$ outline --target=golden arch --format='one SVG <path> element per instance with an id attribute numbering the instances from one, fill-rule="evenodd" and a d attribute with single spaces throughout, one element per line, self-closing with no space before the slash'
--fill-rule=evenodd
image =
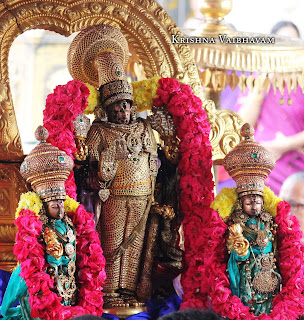
<path id="1" fill-rule="evenodd" d="M 15 38 L 23 32 L 31 29 L 40 28 L 54 31 L 65 36 L 69 36 L 73 33 L 93 24 L 106 23 L 120 27 L 127 39 L 135 61 L 142 66 L 146 79 L 153 76 L 170 77 L 175 78 L 185 83 L 190 84 L 196 94 L 201 96 L 201 86 L 196 67 L 189 47 L 184 44 L 172 44 L 172 35 L 182 35 L 179 29 L 166 11 L 153 0 L 111 0 L 91 1 L 85 0 L 73 1 L 59 0 L 21 1 L 7 0 L 0 10 L 0 136 L 0 160 L 21 160 L 23 153 L 19 135 L 9 86 L 8 59 L 9 50 Z M 214 160 L 222 159 L 229 149 L 229 144 L 220 142 L 232 136 L 233 143 L 239 140 L 235 130 L 240 124 L 241 120 L 236 116 L 232 117 L 230 112 L 215 111 L 213 104 L 205 101 L 204 106 L 207 111 L 212 127 L 211 141 L 214 149 L 213 154 Z M 225 129 L 228 117 L 229 126 Z"/>
<path id="2" fill-rule="evenodd" d="M 20 163 L 24 157 L 11 94 L 9 82 L 8 57 L 10 48 L 15 38 L 25 31 L 32 29 L 46 29 L 67 36 L 88 26 L 103 23 L 118 26 L 126 37 L 133 57 L 132 63 L 140 65 L 144 77 L 148 78 L 155 76 L 175 78 L 182 82 L 190 85 L 198 96 L 202 97 L 202 91 L 197 69 L 190 50 L 186 44 L 172 44 L 172 35 L 182 36 L 181 32 L 167 12 L 153 0 L 101 0 L 97 1 L 85 0 L 7 0 L 0 3 L 0 195 L 3 199 L 0 203 L 0 268 L 9 270 L 15 263 L 15 258 L 13 254 L 13 247 L 15 230 L 13 224 L 15 210 L 21 193 L 26 191 L 26 185 L 19 172 Z M 213 157 L 214 161 L 220 161 L 225 155 L 240 139 L 237 132 L 241 125 L 241 119 L 231 111 L 221 110 L 215 110 L 213 102 L 204 100 L 203 105 L 207 112 L 211 128 L 211 143 L 213 147 Z"/>

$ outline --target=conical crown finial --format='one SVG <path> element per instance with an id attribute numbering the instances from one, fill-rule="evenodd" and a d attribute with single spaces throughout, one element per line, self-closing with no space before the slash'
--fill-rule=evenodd
<path id="1" fill-rule="evenodd" d="M 49 136 L 48 130 L 43 126 L 41 125 L 39 126 L 38 127 L 35 132 L 35 139 L 38 141 L 42 142 L 46 142 L 46 141 Z"/>

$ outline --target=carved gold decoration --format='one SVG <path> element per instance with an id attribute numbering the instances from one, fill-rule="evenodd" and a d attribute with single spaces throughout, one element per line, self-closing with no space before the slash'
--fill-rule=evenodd
<path id="1" fill-rule="evenodd" d="M 205 69 L 200 68 L 199 75 L 201 79 L 202 84 L 207 88 L 215 92 L 223 90 L 228 86 L 229 86 L 234 90 L 237 85 L 241 90 L 244 93 L 247 87 L 251 92 L 255 89 L 260 93 L 263 89 L 267 94 L 271 86 L 273 85 L 274 91 L 278 90 L 283 93 L 286 85 L 289 95 L 292 88 L 297 88 L 297 83 L 304 92 L 304 83 L 303 78 L 302 71 L 294 72 L 289 73 L 287 72 L 276 74 L 272 74 L 270 78 L 267 73 L 260 74 L 256 74 L 254 77 L 250 71 L 247 75 L 243 73 L 239 76 L 234 73 L 232 78 L 229 69 L 228 70 L 209 68 L 205 67 Z M 303 49 L 303 55 L 304 53 L 304 47 Z M 197 63 L 200 65 L 200 62 Z"/>
<path id="2" fill-rule="evenodd" d="M 184 44 L 172 44 L 172 35 L 182 36 L 181 32 L 167 12 L 154 0 L 106 0 L 96 1 L 80 0 L 76 2 L 71 0 L 47 0 L 33 1 L 7 0 L 0 10 L 0 81 L 4 98 L 1 98 L 0 113 L 5 115 L 0 116 L 0 126 L 2 134 L 0 138 L 0 147 L 4 152 L 0 152 L 2 160 L 17 158 L 22 155 L 22 151 L 9 86 L 9 76 L 7 63 L 9 50 L 14 39 L 23 32 L 30 29 L 41 28 L 51 30 L 66 36 L 83 28 L 94 24 L 105 23 L 119 27 L 127 39 L 132 54 L 130 64 L 133 69 L 139 73 L 139 77 L 149 78 L 154 76 L 171 77 L 190 85 L 196 94 L 202 98 L 202 91 L 197 69 L 192 57 L 190 48 Z M 215 155 L 225 154 L 224 150 L 216 151 L 220 147 L 212 142 L 220 139 L 211 140 Z M 222 127 L 220 131 L 213 132 L 212 137 L 235 129 Z M 215 117 L 208 114 L 210 120 Z M 209 106 L 210 111 L 215 110 Z M 203 105 L 212 103 L 208 102 Z M 212 124 L 212 128 L 216 125 Z"/>
<path id="3" fill-rule="evenodd" d="M 225 16 L 230 12 L 232 8 L 232 4 L 231 1 L 227 0 L 220 0 L 218 1 L 201 1 L 200 8 L 201 13 L 207 17 L 214 19 L 221 18 Z"/>
<path id="4" fill-rule="evenodd" d="M 0 260 L 4 262 L 9 262 L 13 263 L 15 261 L 16 264 L 16 258 L 14 254 L 12 253 L 14 252 L 1 252 L 0 255 Z"/>
<path id="5" fill-rule="evenodd" d="M 0 222 L 7 223 L 13 222 L 15 217 L 15 212 L 21 193 L 27 192 L 28 190 L 25 182 L 21 176 L 19 170 L 21 164 L 0 164 Z"/>
<path id="6" fill-rule="evenodd" d="M 22 151 L 21 142 L 17 126 L 17 124 L 13 106 L 11 97 L 9 91 L 9 87 L 7 83 L 2 83 L 3 79 L 0 78 L 0 160 L 17 160 L 22 158 Z"/>
<path id="7" fill-rule="evenodd" d="M 11 179 L 11 175 L 9 170 L 8 172 L 4 167 L 0 167 L 0 184 L 6 183 L 10 183 Z"/>
<path id="8" fill-rule="evenodd" d="M 9 188 L 5 188 L 3 187 L 0 191 L 0 212 L 1 212 L 3 216 L 9 216 L 10 212 L 9 210 L 10 208 L 10 192 Z"/>
<path id="9" fill-rule="evenodd" d="M 131 316 L 138 313 L 147 311 L 147 308 L 145 307 L 130 307 L 126 308 L 116 307 L 114 308 L 105 308 L 103 309 L 104 313 L 114 314 L 115 315 L 120 319 L 126 319 Z"/>
<path id="10" fill-rule="evenodd" d="M 244 123 L 243 119 L 236 113 L 230 110 L 225 109 L 221 110 L 215 109 L 215 105 L 212 101 L 204 100 L 203 102 L 203 106 L 207 112 L 208 116 L 208 120 L 211 124 L 210 141 L 212 146 L 214 146 L 212 152 L 213 156 L 214 164 L 222 164 L 223 159 L 231 149 L 235 147 L 240 141 L 240 137 L 239 135 L 240 129 Z"/>

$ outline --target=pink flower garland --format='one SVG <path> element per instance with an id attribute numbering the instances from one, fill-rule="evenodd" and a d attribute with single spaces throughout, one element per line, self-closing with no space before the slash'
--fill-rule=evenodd
<path id="1" fill-rule="evenodd" d="M 184 292 L 181 309 L 192 308 L 208 308 L 210 303 L 215 312 L 230 319 L 292 320 L 304 313 L 304 267 L 303 263 L 304 251 L 301 241 L 302 236 L 297 219 L 289 215 L 291 207 L 285 202 L 280 202 L 277 208 L 276 222 L 278 226 L 279 247 L 279 262 L 282 278 L 283 290 L 273 299 L 273 312 L 269 315 L 264 314 L 258 317 L 253 315 L 237 296 L 232 296 L 227 271 L 226 273 L 228 257 L 224 236 L 227 226 L 215 211 L 210 208 L 210 204 L 214 200 L 211 170 L 212 162 L 209 138 L 210 126 L 207 122 L 206 114 L 202 107 L 200 99 L 193 95 L 189 86 L 180 84 L 177 80 L 167 78 L 159 80 L 158 96 L 153 102 L 156 107 L 166 106 L 168 110 L 173 116 L 181 146 L 181 159 L 179 165 L 180 175 L 180 204 L 184 217 L 183 224 L 185 239 L 184 269 L 182 275 L 182 284 Z"/>
<path id="2" fill-rule="evenodd" d="M 103 311 L 103 299 L 102 286 L 105 280 L 105 260 L 103 256 L 98 235 L 94 228 L 95 225 L 91 214 L 86 212 L 81 204 L 74 212 L 67 213 L 76 227 L 77 236 L 76 255 L 76 282 L 79 289 L 78 300 L 78 305 L 73 307 L 63 306 L 60 302 L 62 298 L 52 291 L 54 287 L 54 280 L 45 271 L 48 264 L 45 259 L 45 245 L 38 241 L 38 238 L 41 234 L 42 228 L 42 224 L 38 216 L 30 210 L 23 209 L 20 213 L 20 216 L 16 219 L 15 224 L 18 228 L 14 252 L 21 264 L 21 276 L 25 281 L 28 287 L 29 297 L 29 302 L 31 306 L 31 316 L 34 318 L 40 318 L 46 320 L 65 320 L 79 315 L 90 314 L 101 316 Z"/>
<path id="3" fill-rule="evenodd" d="M 185 239 L 184 269 L 182 275 L 182 284 L 184 292 L 183 299 L 182 308 L 202 308 L 207 306 L 208 288 L 203 255 L 210 256 L 206 246 L 210 240 L 211 229 L 204 230 L 208 225 L 208 218 L 212 212 L 210 205 L 214 198 L 213 191 L 214 184 L 211 171 L 212 163 L 211 145 L 209 139 L 210 125 L 207 121 L 206 113 L 202 108 L 202 103 L 200 99 L 193 94 L 190 86 L 181 84 L 176 80 L 169 78 L 164 78 L 159 80 L 158 97 L 154 99 L 153 104 L 157 107 L 161 107 L 165 105 L 168 111 L 173 115 L 173 119 L 177 129 L 177 134 L 180 139 L 180 149 L 181 159 L 178 166 L 180 173 L 180 206 L 184 215 L 183 222 L 183 227 Z"/>
<path id="4" fill-rule="evenodd" d="M 77 80 L 72 80 L 66 84 L 57 86 L 52 94 L 49 94 L 46 100 L 46 106 L 43 112 L 44 118 L 43 122 L 44 126 L 49 132 L 49 137 L 47 141 L 53 145 L 64 151 L 74 160 L 73 154 L 77 151 L 75 146 L 73 130 L 73 122 L 78 115 L 82 113 L 88 104 L 89 90 L 86 85 Z M 67 195 L 76 200 L 77 197 L 76 192 L 76 188 L 74 176 L 74 172 L 72 170 L 71 173 L 65 184 Z"/>

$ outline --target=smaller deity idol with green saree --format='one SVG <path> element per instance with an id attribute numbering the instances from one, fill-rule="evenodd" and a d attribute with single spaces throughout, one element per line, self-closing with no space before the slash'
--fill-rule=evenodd
<path id="1" fill-rule="evenodd" d="M 5 320 L 28 320 L 33 319 L 56 320 L 66 320 L 78 315 L 89 314 L 101 315 L 103 311 L 102 286 L 105 279 L 105 262 L 97 233 L 94 229 L 93 215 L 86 212 L 81 205 L 66 195 L 65 183 L 73 167 L 73 160 L 64 152 L 47 142 L 48 130 L 41 126 L 36 131 L 35 136 L 40 142 L 25 159 L 21 166 L 21 174 L 31 186 L 35 192 L 29 192 L 22 195 L 17 210 L 15 224 L 18 228 L 14 252 L 20 264 L 13 273 L 4 296 L 1 312 Z M 21 307 L 13 308 L 13 304 L 19 300 Z"/>
<path id="2" fill-rule="evenodd" d="M 228 220 L 229 230 L 228 238 L 226 244 L 230 255 L 228 263 L 228 269 L 230 285 L 232 294 L 238 296 L 244 305 L 248 306 L 253 313 L 258 316 L 264 313 L 269 314 L 272 310 L 272 301 L 274 296 L 279 292 L 281 277 L 276 265 L 276 225 L 273 218 L 270 213 L 265 211 L 263 203 L 264 181 L 275 165 L 275 161 L 272 155 L 263 147 L 252 139 L 254 131 L 250 124 L 246 124 L 242 127 L 241 134 L 246 138 L 226 156 L 223 163 L 225 168 L 234 180 L 236 181 L 238 198 L 233 211 Z"/>

